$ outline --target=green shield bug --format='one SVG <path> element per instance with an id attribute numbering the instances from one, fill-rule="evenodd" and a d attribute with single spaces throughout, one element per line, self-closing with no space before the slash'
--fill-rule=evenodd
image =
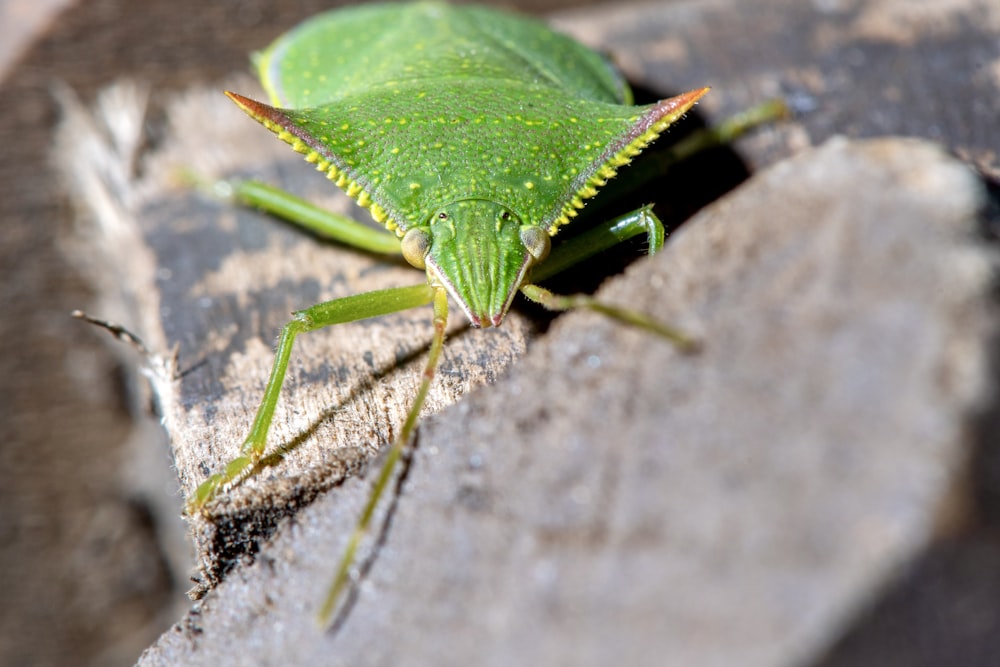
<path id="1" fill-rule="evenodd" d="M 337 299 L 298 311 L 283 329 L 264 396 L 238 458 L 202 484 L 188 501 L 188 512 L 199 512 L 220 490 L 254 473 L 265 452 L 268 433 L 296 336 L 323 327 L 433 304 L 434 332 L 425 369 L 407 418 L 386 456 L 365 509 L 352 533 L 319 617 L 328 623 L 349 580 L 355 553 L 381 495 L 410 441 L 442 349 L 450 296 L 475 327 L 500 326 L 517 291 L 551 309 L 590 308 L 688 347 L 694 343 L 682 334 L 646 316 L 582 296 L 560 297 L 535 284 L 588 257 L 636 235 L 647 236 L 650 253 L 663 246 L 663 227 L 648 206 L 610 220 L 552 249 L 550 241 L 610 179 L 707 93 L 706 87 L 643 106 L 634 106 L 628 86 L 601 56 L 538 22 L 489 8 L 423 3 L 368 5 L 322 13 L 281 36 L 257 58 L 257 69 L 272 105 L 226 93 L 246 112 L 311 161 L 387 229 L 380 231 L 320 209 L 256 181 L 235 184 L 236 199 L 286 218 L 334 240 L 374 252 L 399 254 L 426 274 L 425 282 Z"/>

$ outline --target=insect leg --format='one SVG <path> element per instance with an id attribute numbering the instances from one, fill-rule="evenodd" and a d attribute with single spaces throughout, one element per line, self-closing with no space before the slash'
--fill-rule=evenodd
<path id="1" fill-rule="evenodd" d="M 335 324 L 380 316 L 430 303 L 441 290 L 425 284 L 415 286 L 385 289 L 328 301 L 294 313 L 293 319 L 284 326 L 278 343 L 276 355 L 264 394 L 249 434 L 242 446 L 240 455 L 228 464 L 223 472 L 214 475 L 200 485 L 188 502 L 188 513 L 197 511 L 213 498 L 219 489 L 253 474 L 255 465 L 259 462 L 265 452 L 267 435 L 279 397 L 295 338 L 300 334 Z"/>
<path id="2" fill-rule="evenodd" d="M 684 352 L 693 352 L 698 350 L 700 346 L 698 340 L 678 329 L 657 320 L 643 313 L 609 304 L 585 295 L 558 295 L 540 286 L 529 284 L 521 287 L 521 292 L 529 299 L 550 310 L 561 311 L 583 308 L 595 311 L 624 323 L 641 328 L 669 340 Z"/>
<path id="3" fill-rule="evenodd" d="M 716 126 L 700 129 L 676 144 L 667 154 L 672 163 L 679 162 L 707 149 L 731 143 L 743 135 L 756 128 L 790 116 L 791 112 L 784 100 L 779 98 L 764 102 L 726 119 Z"/>
<path id="4" fill-rule="evenodd" d="M 597 254 L 639 235 L 646 234 L 649 254 L 654 254 L 662 248 L 664 241 L 664 229 L 662 223 L 653 212 L 651 204 L 603 223 L 563 242 L 552 249 L 550 256 L 540 265 L 532 269 L 531 278 L 533 282 L 542 281 L 567 269 Z"/>
<path id="5" fill-rule="evenodd" d="M 376 253 L 400 255 L 400 244 L 398 238 L 393 234 L 384 230 L 372 228 L 353 219 L 318 207 L 285 191 L 258 181 L 249 180 L 230 183 L 233 197 L 241 203 L 263 210 L 326 238 L 360 249 Z"/>
<path id="6" fill-rule="evenodd" d="M 531 281 L 541 281 L 566 269 L 591 256 L 638 235 L 646 234 L 648 241 L 650 255 L 661 250 L 664 240 L 664 230 L 661 222 L 653 212 L 651 206 L 645 206 L 630 213 L 617 217 L 565 242 L 553 250 L 549 258 L 532 272 Z M 602 302 L 587 295 L 558 295 L 535 284 L 524 284 L 520 291 L 529 299 L 550 310 L 563 311 L 578 308 L 590 309 L 630 325 L 639 327 L 665 338 L 684 350 L 693 351 L 699 346 L 695 339 L 679 330 L 656 320 L 642 313 Z"/>
<path id="7" fill-rule="evenodd" d="M 318 614 L 318 621 L 324 627 L 328 626 L 340 599 L 351 579 L 351 570 L 359 544 L 368 531 L 372 516 L 381 496 L 412 437 L 419 413 L 424 403 L 439 360 L 444 338 L 448 315 L 447 294 L 443 288 L 431 288 L 433 292 L 434 322 L 434 333 L 428 357 L 416 396 L 403 425 L 388 452 L 363 511 L 349 538 L 334 578 Z"/>

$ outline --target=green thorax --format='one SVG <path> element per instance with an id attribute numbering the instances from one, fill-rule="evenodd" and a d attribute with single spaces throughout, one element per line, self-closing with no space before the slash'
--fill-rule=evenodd
<path id="1" fill-rule="evenodd" d="M 483 8 L 457 7 L 430 2 L 405 5 L 372 5 L 318 15 L 280 38 L 257 59 L 262 79 L 277 109 L 233 95 L 244 109 L 294 147 L 371 212 L 374 218 L 401 236 L 413 228 L 429 229 L 443 208 L 457 206 L 449 221 L 456 229 L 447 242 L 432 234 L 429 251 L 445 285 L 475 321 L 498 323 L 532 260 L 526 251 L 504 247 L 498 256 L 487 257 L 494 212 L 506 211 L 523 226 L 534 226 L 554 235 L 610 177 L 691 106 L 704 91 L 647 106 L 632 106 L 624 83 L 597 54 L 534 21 Z M 484 286 L 475 277 L 496 273 L 496 281 Z M 469 255 L 479 256 L 477 268 L 469 270 Z M 463 280 L 453 272 L 471 270 Z M 490 270 L 490 261 L 505 265 Z"/>

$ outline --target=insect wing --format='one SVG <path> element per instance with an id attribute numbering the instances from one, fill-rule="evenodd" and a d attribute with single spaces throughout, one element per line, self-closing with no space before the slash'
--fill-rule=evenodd
<path id="1" fill-rule="evenodd" d="M 308 20 L 276 40 L 257 59 L 258 74 L 274 105 L 285 108 L 310 108 L 369 91 L 382 85 L 424 80 L 426 88 L 459 86 L 469 78 L 531 82 L 555 88 L 580 98 L 613 103 L 631 103 L 631 94 L 621 77 L 604 58 L 570 38 L 554 32 L 536 20 L 482 7 L 459 7 L 429 2 L 404 5 L 372 5 L 329 11 Z"/>

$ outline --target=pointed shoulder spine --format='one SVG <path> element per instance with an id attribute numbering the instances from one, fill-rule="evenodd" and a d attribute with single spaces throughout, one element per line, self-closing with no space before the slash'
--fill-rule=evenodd
<path id="1" fill-rule="evenodd" d="M 591 173 L 586 175 L 581 185 L 576 189 L 574 195 L 563 205 L 559 216 L 546 228 L 553 236 L 562 225 L 566 224 L 575 217 L 584 206 L 584 202 L 597 194 L 598 190 L 617 174 L 618 169 L 628 164 L 662 133 L 692 108 L 711 88 L 705 87 L 662 100 L 648 107 L 629 131 L 622 135 L 619 141 L 612 142 Z"/>
<path id="2" fill-rule="evenodd" d="M 295 122 L 285 111 L 230 91 L 224 91 L 227 96 L 251 117 L 276 134 L 278 138 L 290 145 L 295 151 L 305 156 L 306 161 L 313 164 L 360 206 L 368 210 L 376 222 L 383 224 L 386 228 L 399 234 L 398 226 L 385 209 L 373 200 L 364 187 L 347 173 L 343 167 L 337 164 L 337 158 L 320 142 Z"/>

